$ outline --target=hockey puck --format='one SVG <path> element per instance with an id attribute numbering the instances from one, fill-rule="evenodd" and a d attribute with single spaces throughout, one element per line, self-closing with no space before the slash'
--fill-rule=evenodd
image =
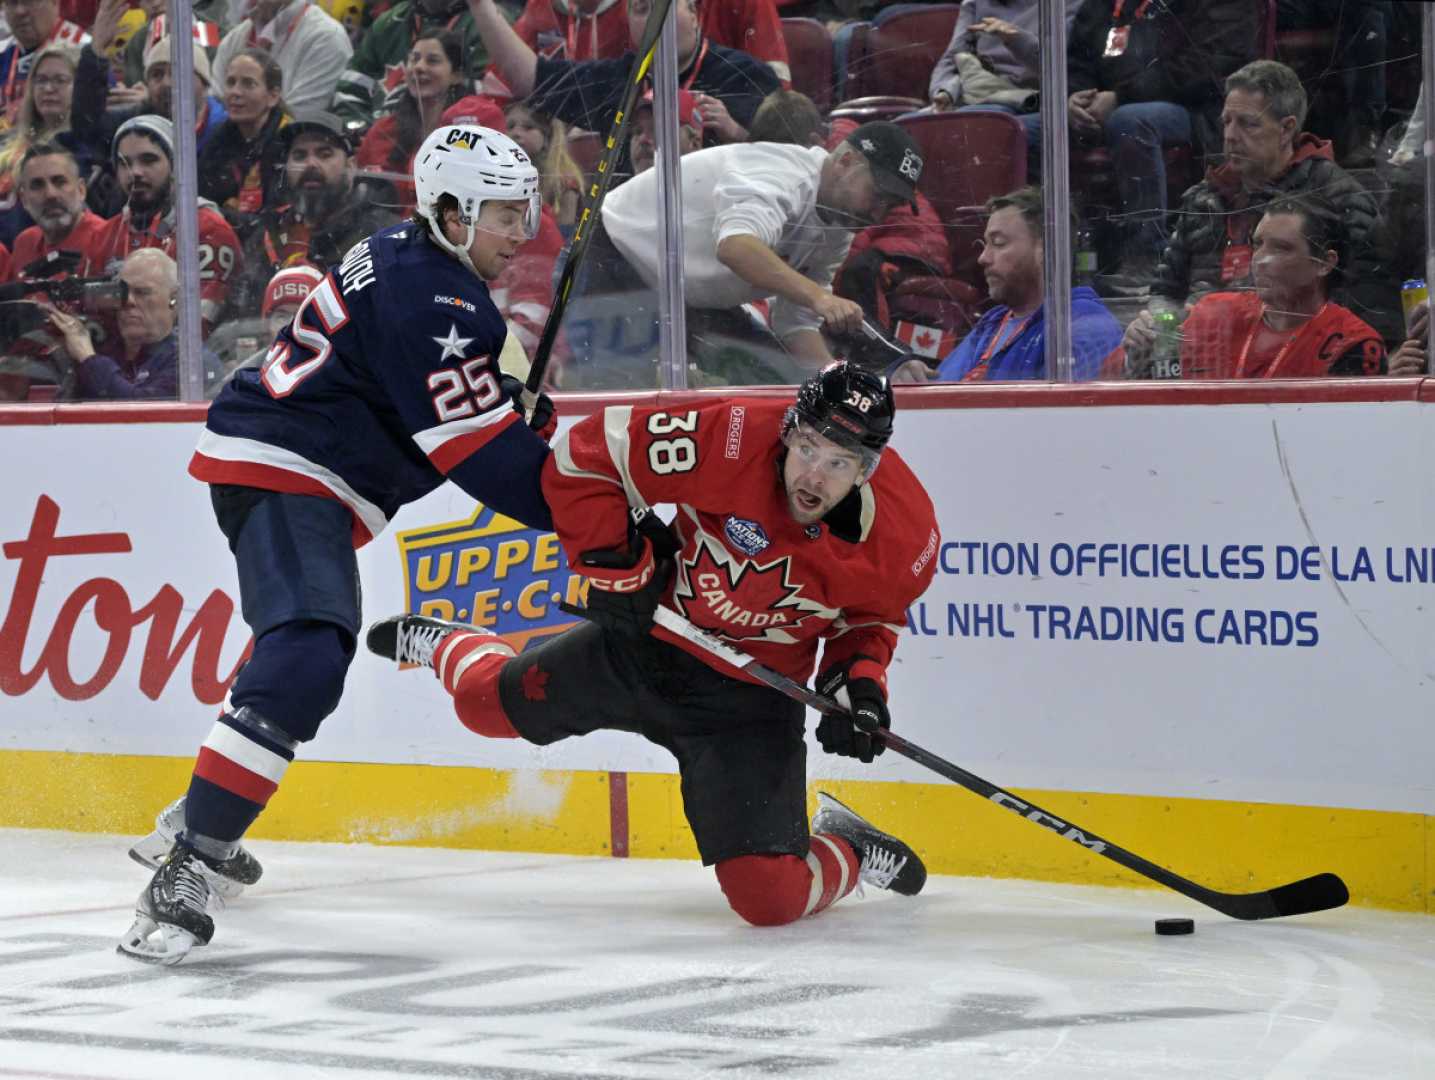
<path id="1" fill-rule="evenodd" d="M 1155 920 L 1155 934 L 1164 936 L 1177 935 L 1188 935 L 1194 933 L 1194 921 L 1189 918 L 1164 918 Z"/>

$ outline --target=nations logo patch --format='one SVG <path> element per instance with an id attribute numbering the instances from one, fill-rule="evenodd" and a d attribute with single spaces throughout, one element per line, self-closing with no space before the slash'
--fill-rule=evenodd
<path id="1" fill-rule="evenodd" d="M 728 540 L 736 547 L 750 557 L 754 557 L 770 546 L 771 541 L 759 523 L 729 515 L 724 522 L 724 532 Z"/>

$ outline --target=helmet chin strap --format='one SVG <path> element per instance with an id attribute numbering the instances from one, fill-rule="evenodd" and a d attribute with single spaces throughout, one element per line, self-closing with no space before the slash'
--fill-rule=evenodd
<path id="1" fill-rule="evenodd" d="M 472 273 L 476 276 L 481 277 L 472 260 L 469 250 L 472 246 L 475 234 L 475 223 L 471 217 L 466 224 L 466 237 L 462 246 L 453 244 L 447 237 L 442 220 L 439 221 L 434 237 L 437 243 L 456 258 Z"/>

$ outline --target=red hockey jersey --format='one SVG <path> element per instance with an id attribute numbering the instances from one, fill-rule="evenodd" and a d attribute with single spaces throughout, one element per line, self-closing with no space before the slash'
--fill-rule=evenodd
<path id="1" fill-rule="evenodd" d="M 683 545 L 664 603 L 692 622 L 732 642 L 765 665 L 804 682 L 813 672 L 819 639 L 824 641 L 823 667 L 863 655 L 885 671 L 906 620 L 906 608 L 923 593 L 932 579 L 939 536 L 933 505 L 919 481 L 895 450 L 886 450 L 874 475 L 816 525 L 802 526 L 791 517 L 781 475 L 780 425 L 789 401 L 742 397 L 701 405 L 660 408 L 615 405 L 583 420 L 557 439 L 543 473 L 543 486 L 561 543 L 575 567 L 583 551 L 619 547 L 625 542 L 629 505 L 676 504 L 673 526 Z M 657 627 L 652 633 L 718 667 L 709 655 Z"/>
<path id="2" fill-rule="evenodd" d="M 222 214 L 209 202 L 203 201 L 198 209 L 200 304 L 204 333 L 208 334 L 219 320 L 228 296 L 230 279 L 242 268 L 242 253 L 237 236 Z M 81 276 L 114 276 L 129 253 L 144 247 L 156 247 L 175 259 L 176 236 L 172 210 L 162 218 L 154 216 L 143 230 L 133 229 L 127 205 L 120 213 L 107 220 L 94 233 L 81 270 Z"/>

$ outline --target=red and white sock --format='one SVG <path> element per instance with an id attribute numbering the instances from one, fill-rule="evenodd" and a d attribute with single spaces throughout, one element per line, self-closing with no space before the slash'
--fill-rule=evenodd
<path id="1" fill-rule="evenodd" d="M 858 885 L 860 861 L 851 846 L 840 838 L 827 834 L 813 834 L 807 860 L 812 875 L 812 884 L 804 915 L 816 914 L 850 893 Z"/>
<path id="2" fill-rule="evenodd" d="M 453 697 L 458 718 L 469 729 L 488 737 L 503 738 L 519 737 L 503 710 L 499 692 L 499 676 L 505 663 L 516 656 L 515 651 L 499 637 L 489 632 L 459 630 L 448 635 L 435 650 L 432 662 L 436 674 L 443 686 Z"/>

